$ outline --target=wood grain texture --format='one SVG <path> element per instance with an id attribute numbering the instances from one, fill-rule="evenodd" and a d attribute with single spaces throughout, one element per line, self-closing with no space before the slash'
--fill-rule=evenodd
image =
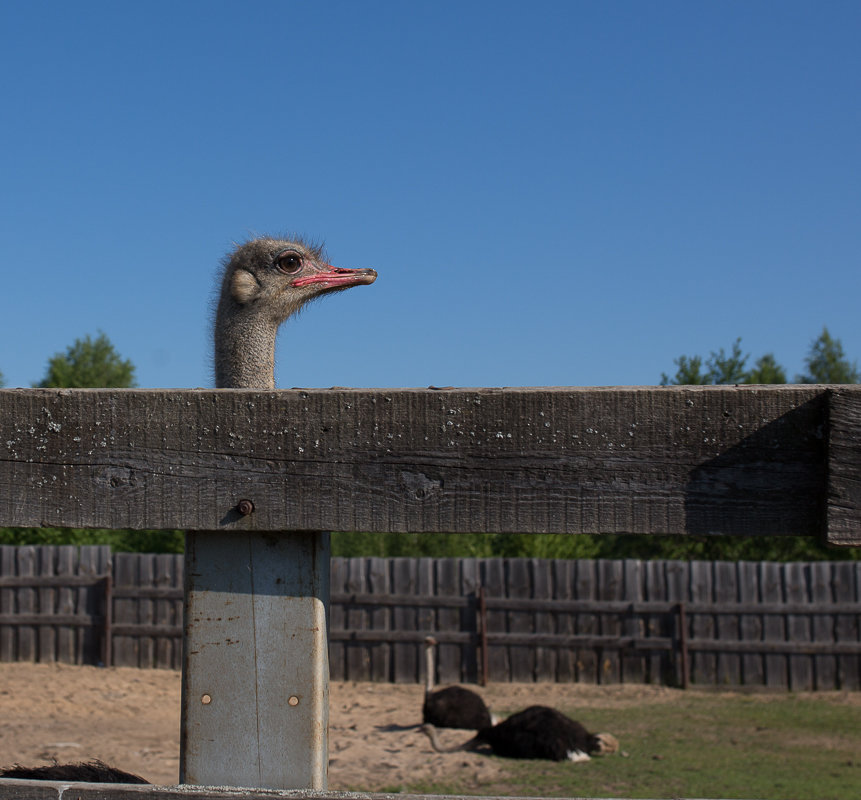
<path id="1" fill-rule="evenodd" d="M 0 390 L 0 525 L 211 530 L 368 530 L 402 532 L 469 532 L 822 534 L 825 516 L 827 387 L 673 387 L 612 389 L 314 390 Z M 235 511 L 239 499 L 251 499 L 256 510 L 244 518 Z M 847 387 L 838 397 L 859 399 L 859 391 Z M 832 503 L 837 526 L 848 524 Z"/>
<path id="2" fill-rule="evenodd" d="M 842 545 L 861 546 L 861 393 L 855 389 L 840 387 L 829 392 L 829 420 L 827 530 L 828 541 Z"/>

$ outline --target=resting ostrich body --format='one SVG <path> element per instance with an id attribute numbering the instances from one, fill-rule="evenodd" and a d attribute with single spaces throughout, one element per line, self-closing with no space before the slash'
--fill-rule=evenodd
<path id="1" fill-rule="evenodd" d="M 585 761 L 590 759 L 590 755 L 605 755 L 618 751 L 618 742 L 610 733 L 591 734 L 579 723 L 550 707 L 534 705 L 491 727 L 483 728 L 471 739 L 462 745 L 447 749 L 440 746 L 433 725 L 424 725 L 422 729 L 437 752 L 452 752 L 479 749 L 488 745 L 494 754 L 510 758 Z"/>
<path id="2" fill-rule="evenodd" d="M 459 686 L 448 687 L 434 691 L 434 650 L 437 643 L 433 637 L 428 636 L 425 640 L 426 654 L 426 684 L 423 708 L 423 723 L 439 727 L 478 730 L 492 726 L 495 722 L 482 698 L 474 692 Z"/>
<path id="3" fill-rule="evenodd" d="M 150 783 L 139 776 L 110 766 L 98 760 L 93 761 L 68 764 L 55 764 L 29 768 L 18 765 L 11 767 L 0 769 L 0 778 L 50 781 L 61 782 L 84 782 L 142 784 Z"/>
<path id="4" fill-rule="evenodd" d="M 372 269 L 340 269 L 327 264 L 322 249 L 296 240 L 262 237 L 238 246 L 227 259 L 215 319 L 215 380 L 217 388 L 251 388 L 274 389 L 274 355 L 277 330 L 285 320 L 313 298 L 354 286 L 373 283 L 378 274 Z"/>

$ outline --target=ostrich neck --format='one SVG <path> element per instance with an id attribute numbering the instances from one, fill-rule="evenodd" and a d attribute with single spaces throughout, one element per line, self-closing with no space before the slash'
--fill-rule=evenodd
<path id="1" fill-rule="evenodd" d="M 426 677 L 425 694 L 428 695 L 432 692 L 434 684 L 434 669 L 433 646 L 426 646 Z"/>
<path id="2" fill-rule="evenodd" d="M 215 328 L 215 380 L 217 388 L 249 388 L 274 389 L 274 359 L 275 343 L 278 325 L 258 314 L 251 313 L 235 306 L 228 310 L 221 303 L 218 309 Z"/>

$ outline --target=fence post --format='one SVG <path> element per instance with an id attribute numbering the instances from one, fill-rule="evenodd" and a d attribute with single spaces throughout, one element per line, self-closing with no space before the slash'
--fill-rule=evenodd
<path id="1" fill-rule="evenodd" d="M 205 531 L 186 533 L 180 780 L 184 783 L 263 788 L 326 790 L 327 765 L 328 689 L 327 612 L 329 589 L 329 534 L 293 531 L 280 533 Z"/>

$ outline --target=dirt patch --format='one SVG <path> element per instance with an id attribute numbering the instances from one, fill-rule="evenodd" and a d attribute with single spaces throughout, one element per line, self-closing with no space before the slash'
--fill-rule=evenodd
<path id="1" fill-rule="evenodd" d="M 170 671 L 35 664 L 1 664 L 0 673 L 0 765 L 45 763 L 100 759 L 161 785 L 178 782 L 180 674 Z M 501 772 L 499 762 L 473 753 L 435 754 L 424 736 L 414 726 L 420 723 L 422 687 L 414 685 L 332 683 L 330 690 L 330 789 L 393 790 L 408 781 L 451 776 L 474 787 L 491 784 Z M 479 690 L 495 713 L 506 714 L 535 703 L 583 709 L 580 719 L 589 727 L 589 708 L 616 708 L 673 702 L 682 693 L 669 688 L 632 685 L 602 687 L 565 684 L 496 684 Z M 817 697 L 861 706 L 861 694 L 821 693 Z M 443 744 L 457 744 L 471 737 L 466 731 L 444 731 Z"/>

